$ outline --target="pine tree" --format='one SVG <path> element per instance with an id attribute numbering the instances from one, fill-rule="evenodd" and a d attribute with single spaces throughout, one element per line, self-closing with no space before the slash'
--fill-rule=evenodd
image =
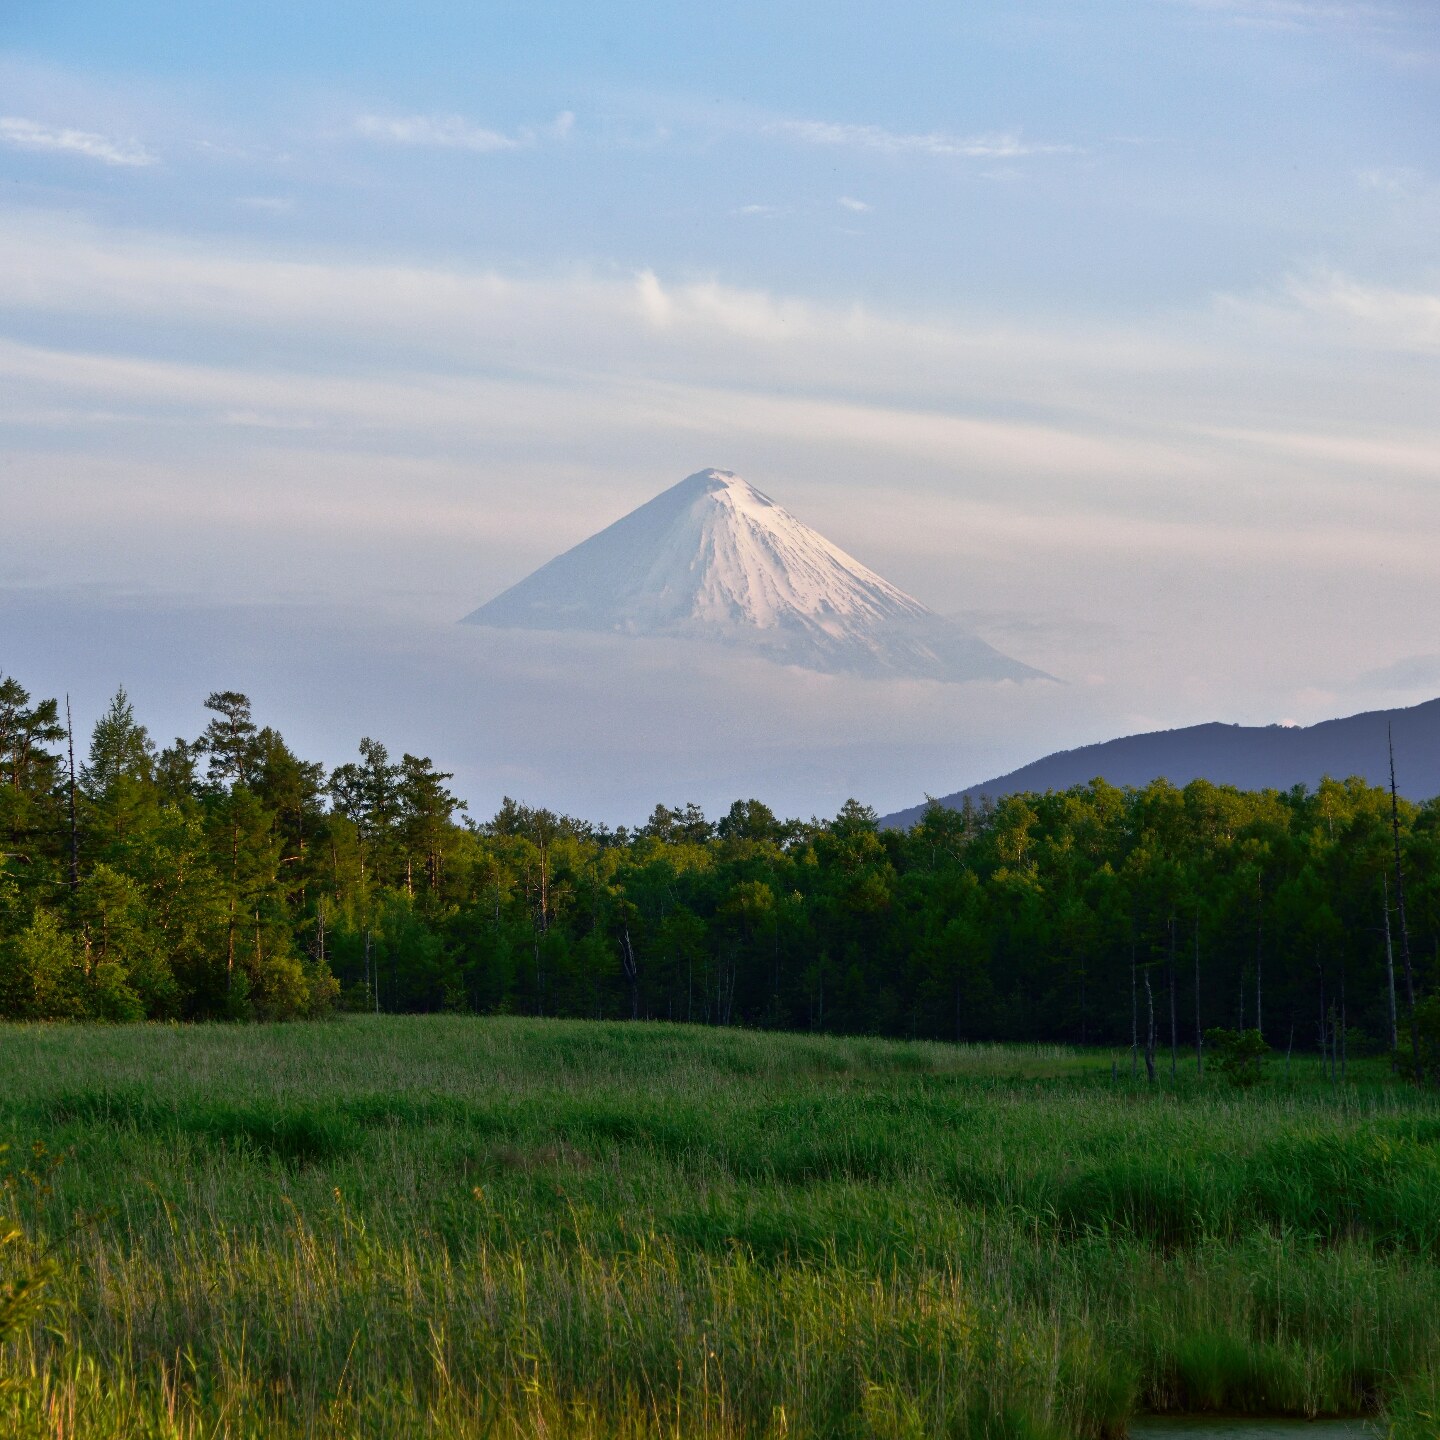
<path id="1" fill-rule="evenodd" d="M 92 799 L 101 799 L 111 794 L 122 782 L 151 783 L 155 777 L 156 750 L 146 728 L 136 721 L 134 710 L 123 685 L 113 697 L 106 711 L 96 723 L 92 732 L 88 761 L 80 767 L 79 777 L 85 793 Z"/>

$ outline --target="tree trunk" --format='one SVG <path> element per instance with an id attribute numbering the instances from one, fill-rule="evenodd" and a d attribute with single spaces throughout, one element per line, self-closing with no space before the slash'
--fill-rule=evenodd
<path id="1" fill-rule="evenodd" d="M 70 700 L 67 693 L 66 700 L 66 722 L 68 757 L 69 864 L 69 887 L 73 897 L 78 890 L 79 880 L 78 847 L 78 836 L 73 729 Z"/>
<path id="2" fill-rule="evenodd" d="M 1155 1063 L 1155 1040 L 1156 1036 L 1153 993 L 1148 965 L 1144 972 L 1144 976 L 1147 1005 L 1147 1032 L 1145 1052 L 1145 1061 L 1148 1081 L 1152 1086 L 1156 1081 Z"/>
<path id="3" fill-rule="evenodd" d="M 232 992 L 235 956 L 236 911 L 237 909 L 236 888 L 238 884 L 238 823 L 232 819 L 232 868 L 228 908 L 227 943 L 227 996 Z"/>
<path id="4" fill-rule="evenodd" d="M 628 926 L 622 931 L 621 948 L 622 969 L 628 984 L 631 1003 L 631 1020 L 638 1020 L 639 999 L 638 970 L 635 954 Z"/>
<path id="5" fill-rule="evenodd" d="M 1393 1072 L 1398 1051 L 1398 1018 L 1393 947 L 1388 898 L 1388 881 L 1382 870 L 1382 903 L 1385 941 L 1389 1023 L 1389 1046 L 1391 1054 L 1391 1067 Z"/>
<path id="6" fill-rule="evenodd" d="M 1194 1001 L 1195 1023 L 1194 1027 L 1197 1071 L 1197 1077 L 1203 1077 L 1203 1033 L 1201 1025 L 1200 947 L 1200 936 L 1199 913 L 1197 908 L 1194 936 Z"/>
<path id="7" fill-rule="evenodd" d="M 1412 960 L 1404 898 L 1393 741 L 1387 725 L 1387 738 L 1389 749 L 1393 852 L 1397 890 L 1397 912 L 1400 923 L 1402 958 L 1406 987 L 1406 997 L 1416 1085 L 1423 1083 L 1424 1076 L 1415 1009 L 1415 995 Z"/>
<path id="8" fill-rule="evenodd" d="M 1345 968 L 1342 957 L 1340 984 L 1340 1012 L 1338 1033 L 1340 1052 L 1340 1078 L 1342 1086 L 1347 1082 L 1347 1026 Z"/>
<path id="9" fill-rule="evenodd" d="M 1263 897 L 1263 877 L 1257 873 L 1256 959 L 1256 1018 L 1255 1029 L 1263 1035 L 1263 1012 L 1262 1007 L 1263 989 L 1262 985 Z"/>
<path id="10" fill-rule="evenodd" d="M 1134 941 L 1132 937 L 1131 954 L 1132 1041 L 1131 1048 L 1131 1080 L 1137 1078 L 1139 1050 L 1138 1029 L 1138 1008 L 1136 962 Z"/>
<path id="11" fill-rule="evenodd" d="M 1170 1021 L 1171 1079 L 1173 1084 L 1177 1078 L 1178 1059 L 1175 958 L 1175 919 L 1173 915 L 1170 919 L 1169 949 L 1167 965 L 1168 974 Z"/>

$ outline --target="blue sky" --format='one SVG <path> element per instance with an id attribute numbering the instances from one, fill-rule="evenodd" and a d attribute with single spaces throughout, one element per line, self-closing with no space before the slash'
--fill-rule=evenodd
<path id="1" fill-rule="evenodd" d="M 532 267 L 571 263 L 692 270 L 738 283 L 909 306 L 1103 310 L 1196 302 L 1216 289 L 1263 285 L 1297 262 L 1380 265 L 1400 275 L 1431 263 L 1427 227 L 1404 214 L 1395 190 L 1430 182 L 1440 114 L 1435 95 L 1440 13 L 1427 3 L 1353 4 L 1342 0 L 1104 0 L 1092 4 L 870 5 L 132 5 L 11 3 L 1 24 L 8 109 L 37 129 L 9 133 L 7 190 L 22 204 L 63 206 L 114 223 L 436 261 Z M 73 131 L 98 137 L 92 148 L 62 142 Z"/>
<path id="2" fill-rule="evenodd" d="M 305 692 L 308 632 L 373 667 L 379 654 L 433 654 L 441 628 L 567 545 L 704 464 L 736 469 L 904 587 L 1071 684 L 1066 702 L 846 691 L 856 728 L 788 800 L 821 806 L 872 783 L 882 804 L 969 782 L 976 767 L 1133 728 L 1210 718 L 1307 720 L 1440 690 L 1431 572 L 1440 530 L 1440 9 L 1420 0 L 1152 0 L 956 5 L 44 4 L 14 0 L 0 13 L 0 500 L 11 522 L 0 535 L 1 663 L 42 688 L 153 690 L 157 727 L 190 725 L 196 691 L 237 682 L 313 714 L 313 743 L 333 761 L 354 724 Z M 646 756 L 610 756 L 605 785 L 562 768 L 587 743 L 581 729 L 535 741 L 536 677 L 514 658 L 477 657 L 476 712 L 459 686 L 436 744 L 484 731 L 489 749 L 459 758 L 478 799 L 527 785 L 570 807 L 636 805 Z M 789 741 L 749 729 L 747 699 L 696 756 L 677 746 L 671 782 L 718 801 Z M 207 618 L 206 663 L 155 650 L 141 616 L 180 609 Z M 670 729 L 687 726 L 721 681 L 678 676 Z M 775 710 L 800 731 L 836 698 L 801 689 Z M 52 638 L 85 631 L 106 646 L 68 671 Z M 428 723 L 424 708 L 375 702 L 373 729 Z"/>

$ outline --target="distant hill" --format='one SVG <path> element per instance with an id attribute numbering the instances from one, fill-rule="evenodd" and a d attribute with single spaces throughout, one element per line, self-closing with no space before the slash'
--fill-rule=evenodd
<path id="1" fill-rule="evenodd" d="M 1413 801 L 1440 795 L 1440 698 L 1411 707 L 1368 712 L 1304 727 L 1229 725 L 1217 722 L 1129 736 L 1052 754 L 1014 771 L 942 797 L 941 804 L 958 809 L 965 799 L 998 798 L 1014 793 L 1064 790 L 1100 777 L 1117 786 L 1143 786 L 1160 777 L 1180 787 L 1199 778 L 1245 789 L 1287 789 L 1300 782 L 1312 788 L 1326 775 L 1341 779 L 1358 774 L 1374 784 L 1388 784 L 1387 724 L 1393 728 L 1398 790 Z M 882 817 L 882 825 L 906 829 L 920 819 L 926 807 L 922 804 Z"/>

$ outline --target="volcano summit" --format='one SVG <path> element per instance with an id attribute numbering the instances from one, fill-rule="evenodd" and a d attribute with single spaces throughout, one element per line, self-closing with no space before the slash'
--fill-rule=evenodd
<path id="1" fill-rule="evenodd" d="M 709 469 L 692 475 L 543 567 L 467 616 L 463 622 L 491 627 L 595 631 L 722 642 L 781 662 L 823 672 L 963 681 L 1049 678 L 1004 655 L 939 615 L 861 564 L 731 472 Z"/>

